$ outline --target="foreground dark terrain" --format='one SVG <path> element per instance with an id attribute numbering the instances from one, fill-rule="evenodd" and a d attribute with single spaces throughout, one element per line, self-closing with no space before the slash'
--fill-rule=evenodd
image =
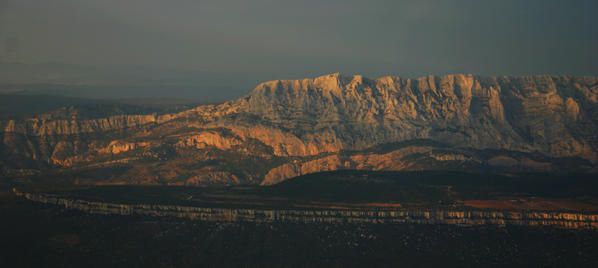
<path id="1" fill-rule="evenodd" d="M 148 204 L 177 205 L 212 208 L 230 208 L 327 210 L 423 208 L 507 211 L 531 211 L 581 213 L 596 213 L 598 207 L 595 181 L 590 176 L 533 174 L 501 175 L 446 172 L 383 172 L 340 171 L 303 176 L 269 187 L 198 187 L 131 186 L 67 187 L 45 186 L 41 183 L 30 185 L 17 182 L 3 185 L 0 206 L 2 232 L 0 266 L 89 266 L 96 267 L 119 266 L 185 267 L 209 265 L 214 266 L 346 266 L 410 266 L 489 267 L 496 266 L 547 267 L 594 267 L 598 262 L 598 232 L 594 229 L 566 229 L 553 226 L 497 225 L 469 225 L 335 222 L 329 223 L 308 223 L 289 221 L 255 222 L 243 221 L 208 221 L 134 215 L 101 215 L 30 201 L 12 194 L 13 186 L 32 192 L 46 191 L 68 198 L 125 204 Z"/>
<path id="2" fill-rule="evenodd" d="M 501 266 L 510 265 L 533 267 L 594 267 L 598 262 L 598 232 L 585 230 L 569 230 L 546 227 L 526 227 L 514 226 L 502 227 L 488 226 L 466 227 L 443 225 L 377 224 L 303 224 L 281 223 L 216 223 L 149 217 L 91 215 L 33 203 L 3 192 L 0 206 L 0 227 L 3 231 L 0 238 L 0 267 L 23 267 L 86 266 L 90 267 L 133 266 L 185 267 L 207 265 L 221 266 L 225 265 L 312 266 L 364 266 L 377 265 L 396 266 Z"/>

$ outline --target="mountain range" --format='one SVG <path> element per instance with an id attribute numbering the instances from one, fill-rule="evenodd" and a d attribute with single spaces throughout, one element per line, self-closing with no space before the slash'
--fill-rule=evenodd
<path id="1" fill-rule="evenodd" d="M 166 184 L 170 185 L 249 184 L 271 185 L 297 176 L 319 172 L 345 169 L 366 170 L 442 170 L 516 172 L 598 172 L 598 77 L 555 76 L 487 77 L 464 74 L 421 77 L 417 79 L 388 76 L 372 79 L 359 75 L 347 76 L 335 73 L 310 79 L 269 81 L 260 84 L 245 97 L 215 105 L 206 105 L 175 112 L 131 113 L 82 113 L 78 107 L 65 107 L 25 119 L 7 119 L 0 122 L 0 164 L 2 177 L 63 176 L 81 184 Z"/>

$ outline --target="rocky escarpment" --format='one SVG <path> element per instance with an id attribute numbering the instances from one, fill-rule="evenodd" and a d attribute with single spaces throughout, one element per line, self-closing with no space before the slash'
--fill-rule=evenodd
<path id="1" fill-rule="evenodd" d="M 504 149 L 520 151 L 536 151 L 556 156 L 578 156 L 596 161 L 596 112 L 598 85 L 596 78 L 581 78 L 544 76 L 524 77 L 477 77 L 470 75 L 451 75 L 440 77 L 430 76 L 417 79 L 405 79 L 398 77 L 384 77 L 374 80 L 368 79 L 361 76 L 345 77 L 338 74 L 332 74 L 318 78 L 293 81 L 274 81 L 263 83 L 243 102 L 247 111 L 277 125 L 288 129 L 308 141 L 317 140 L 321 145 L 340 144 L 341 149 L 358 150 L 385 143 L 418 139 L 429 139 L 460 147 Z"/>
<path id="2" fill-rule="evenodd" d="M 13 190 L 18 195 L 32 201 L 95 214 L 110 215 L 133 215 L 182 218 L 191 220 L 233 222 L 282 222 L 315 223 L 325 222 L 330 223 L 381 223 L 440 224 L 463 225 L 467 226 L 476 225 L 497 225 L 501 226 L 512 225 L 539 226 L 549 226 L 573 229 L 598 229 L 598 215 L 594 214 L 567 212 L 523 211 L 466 210 L 452 209 L 425 209 L 421 208 L 407 209 L 370 208 L 364 209 L 271 209 L 249 208 L 219 208 L 148 204 L 124 204 L 89 201 L 39 193 L 25 193 Z"/>
<path id="3" fill-rule="evenodd" d="M 3 173 L 11 171 L 93 166 L 99 163 L 120 163 L 119 159 L 140 159 L 139 165 L 147 165 L 146 172 L 124 173 L 127 182 L 172 183 L 171 178 L 180 184 L 194 177 L 193 184 L 202 184 L 200 177 L 210 177 L 211 181 L 270 184 L 300 174 L 344 168 L 382 170 L 494 167 L 502 169 L 550 171 L 566 169 L 595 172 L 598 161 L 598 79 L 593 77 L 547 76 L 509 77 L 481 77 L 469 75 L 428 76 L 414 79 L 392 76 L 370 79 L 359 75 L 344 76 L 337 73 L 311 79 L 270 81 L 260 84 L 247 97 L 217 105 L 207 105 L 177 113 L 156 115 L 125 115 L 86 120 L 43 117 L 21 121 L 0 122 L 0 154 Z M 370 149 L 403 143 L 403 148 L 381 152 Z M 431 142 L 434 146 L 417 144 L 421 140 Z M 168 176 L 148 176 L 151 172 Z"/>

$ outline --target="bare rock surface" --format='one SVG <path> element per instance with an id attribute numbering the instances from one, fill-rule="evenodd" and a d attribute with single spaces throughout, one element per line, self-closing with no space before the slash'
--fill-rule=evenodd
<path id="1" fill-rule="evenodd" d="M 446 168 L 445 163 L 487 166 L 504 169 L 549 171 L 564 167 L 554 159 L 575 159 L 577 169 L 594 172 L 598 161 L 598 78 L 565 76 L 483 77 L 464 74 L 422 77 L 415 79 L 390 76 L 371 79 L 359 75 L 347 76 L 336 73 L 310 79 L 269 81 L 260 84 L 245 97 L 217 105 L 206 105 L 172 114 L 122 115 L 91 119 L 54 119 L 50 116 L 0 122 L 0 147 L 2 172 L 6 177 L 24 170 L 84 167 L 126 159 L 142 159 L 129 164 L 155 166 L 172 163 L 178 176 L 171 176 L 175 183 L 202 184 L 202 180 L 229 183 L 255 183 L 270 184 L 302 174 L 339 169 L 389 170 Z M 393 144 L 406 144 L 400 148 L 379 153 L 370 150 Z M 184 175 L 183 169 L 206 170 L 206 174 Z M 129 179 L 147 182 L 148 178 L 138 174 L 127 173 Z M 193 159 L 198 166 L 176 164 L 183 159 Z M 418 140 L 432 142 L 434 146 L 417 145 Z M 161 179 L 149 179 L 158 183 Z"/>

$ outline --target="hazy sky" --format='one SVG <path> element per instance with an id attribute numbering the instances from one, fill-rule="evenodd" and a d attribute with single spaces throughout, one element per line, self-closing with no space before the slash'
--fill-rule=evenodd
<path id="1" fill-rule="evenodd" d="M 256 0 L 14 0 L 0 0 L 0 62 L 38 64 L 48 62 L 111 68 L 134 69 L 140 72 L 146 69 L 185 73 L 184 79 L 195 74 L 214 83 L 225 83 L 229 75 L 236 76 L 230 83 L 244 92 L 261 80 L 284 78 L 298 78 L 339 71 L 348 74 L 359 73 L 370 76 L 389 74 L 407 76 L 453 73 L 498 74 L 533 74 L 542 73 L 588 75 L 598 75 L 598 0 L 459 0 L 449 1 L 407 0 L 354 1 L 350 0 Z"/>

